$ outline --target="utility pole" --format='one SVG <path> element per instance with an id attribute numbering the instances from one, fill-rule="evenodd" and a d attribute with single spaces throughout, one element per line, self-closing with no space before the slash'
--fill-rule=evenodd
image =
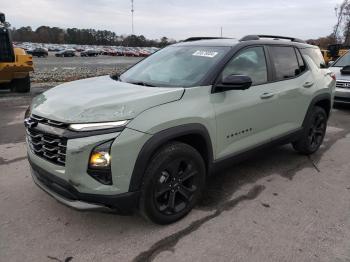
<path id="1" fill-rule="evenodd" d="M 220 35 L 222 39 L 223 36 L 223 27 L 221 25 L 221 34 Z"/>
<path id="2" fill-rule="evenodd" d="M 134 35 L 134 0 L 131 0 L 131 7 L 132 21 L 132 35 Z"/>

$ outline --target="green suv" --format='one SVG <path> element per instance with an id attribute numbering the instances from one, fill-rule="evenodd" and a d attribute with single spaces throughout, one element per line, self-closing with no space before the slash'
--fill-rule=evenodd
<path id="1" fill-rule="evenodd" d="M 36 97 L 27 112 L 25 121 L 28 149 L 28 156 L 34 181 L 41 188 L 63 204 L 81 210 L 106 209 L 128 214 L 137 209 L 147 219 L 160 224 L 172 223 L 184 217 L 196 204 L 205 190 L 206 178 L 225 164 L 230 164 L 265 146 L 289 143 L 301 154 L 311 154 L 318 150 L 323 140 L 333 100 L 335 85 L 334 74 L 320 66 L 324 62 L 319 49 L 294 38 L 260 35 L 249 35 L 239 41 L 232 39 L 208 39 L 192 38 L 165 48 L 136 64 L 120 76 L 105 76 L 76 81 L 60 85 Z"/>

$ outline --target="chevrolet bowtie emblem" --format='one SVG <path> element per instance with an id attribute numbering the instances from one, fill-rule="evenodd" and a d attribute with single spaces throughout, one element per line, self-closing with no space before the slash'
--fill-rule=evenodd
<path id="1" fill-rule="evenodd" d="M 25 127 L 30 128 L 36 127 L 38 124 L 38 122 L 36 122 L 29 118 L 26 118 L 24 121 L 24 123 Z"/>

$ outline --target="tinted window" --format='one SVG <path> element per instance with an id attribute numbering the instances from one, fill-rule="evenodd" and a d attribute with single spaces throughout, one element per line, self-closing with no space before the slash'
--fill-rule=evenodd
<path id="1" fill-rule="evenodd" d="M 12 49 L 12 45 L 9 40 L 8 34 L 6 29 L 0 29 L 0 61 L 3 62 L 13 62 L 14 60 L 13 52 Z"/>
<path id="2" fill-rule="evenodd" d="M 290 78 L 292 78 L 300 74 L 298 61 L 297 60 L 296 54 L 293 47 L 289 47 L 273 46 L 274 47 L 270 47 L 271 54 L 273 58 L 273 63 L 275 68 L 276 76 L 276 80 L 284 80 Z"/>
<path id="3" fill-rule="evenodd" d="M 302 57 L 299 50 L 297 49 L 295 49 L 295 53 L 296 51 L 299 67 L 299 72 L 301 73 L 305 71 L 306 69 L 306 67 Z"/>
<path id="4" fill-rule="evenodd" d="M 303 48 L 305 49 L 301 49 L 302 54 L 305 55 L 309 56 L 311 58 L 318 68 L 326 68 L 326 65 L 324 59 L 320 50 L 321 49 L 315 48 Z"/>
<path id="5" fill-rule="evenodd" d="M 254 85 L 265 83 L 267 82 L 267 69 L 265 56 L 263 47 L 254 47 L 252 48 L 247 48 L 242 51 L 237 55 L 228 63 L 223 71 L 222 76 L 224 78 L 229 75 L 234 74 L 238 74 L 250 76 L 252 80 Z"/>

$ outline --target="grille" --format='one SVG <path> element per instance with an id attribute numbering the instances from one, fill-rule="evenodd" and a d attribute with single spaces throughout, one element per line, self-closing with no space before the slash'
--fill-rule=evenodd
<path id="1" fill-rule="evenodd" d="M 29 146 L 31 150 L 32 150 L 34 154 L 51 162 L 58 165 L 65 166 L 66 154 L 67 139 L 56 136 L 49 134 L 43 133 L 39 131 L 31 129 L 32 128 L 27 128 L 26 130 L 28 141 Z"/>
<path id="2" fill-rule="evenodd" d="M 336 83 L 336 87 L 339 88 L 343 88 L 350 89 L 350 80 L 349 82 L 347 81 L 337 81 Z"/>
<path id="3" fill-rule="evenodd" d="M 31 116 L 31 120 L 34 120 L 36 122 L 48 125 L 57 127 L 66 128 L 68 127 L 68 124 L 67 124 L 60 122 L 52 120 L 47 119 L 39 116 L 33 115 Z"/>

